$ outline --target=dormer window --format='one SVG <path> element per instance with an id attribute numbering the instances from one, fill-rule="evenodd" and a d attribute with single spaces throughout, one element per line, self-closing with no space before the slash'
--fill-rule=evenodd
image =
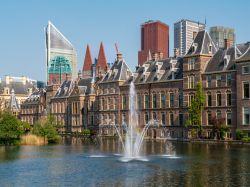
<path id="1" fill-rule="evenodd" d="M 196 43 L 193 43 L 191 47 L 191 52 L 194 53 L 196 51 L 197 45 Z"/>
<path id="2" fill-rule="evenodd" d="M 189 58 L 188 61 L 188 70 L 194 70 L 195 68 L 195 58 Z"/>
<path id="3" fill-rule="evenodd" d="M 230 60 L 230 56 L 229 55 L 225 55 L 224 60 L 224 67 L 228 67 L 227 66 Z"/>
<path id="4" fill-rule="evenodd" d="M 212 53 L 212 46 L 210 42 L 209 47 L 209 53 Z"/>

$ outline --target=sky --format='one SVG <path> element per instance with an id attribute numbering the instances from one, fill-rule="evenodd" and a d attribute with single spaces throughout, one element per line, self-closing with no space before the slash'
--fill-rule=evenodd
<path id="1" fill-rule="evenodd" d="M 0 5 L 0 67 L 0 77 L 4 77 L 5 75 L 20 76 L 24 75 L 37 80 L 45 81 L 46 77 L 45 44 L 45 34 L 44 30 L 49 20 L 57 27 L 74 46 L 77 51 L 78 69 L 82 69 L 83 62 L 87 44 L 89 43 L 93 59 L 98 56 L 99 46 L 102 40 L 108 62 L 114 62 L 116 54 L 115 47 L 116 42 L 120 51 L 130 68 L 133 72 L 138 62 L 138 50 L 140 50 L 140 25 L 146 21 L 151 20 L 159 20 L 169 25 L 170 29 L 170 55 L 173 54 L 173 27 L 174 23 L 182 19 L 188 19 L 203 22 L 206 17 L 207 29 L 212 26 L 223 26 L 235 28 L 236 34 L 236 43 L 242 43 L 250 41 L 250 1 L 246 0 L 231 1 L 225 0 L 212 0 L 208 1 L 198 0 L 125 0 L 44 0 L 36 1 L 34 0 L 1 0 Z"/>

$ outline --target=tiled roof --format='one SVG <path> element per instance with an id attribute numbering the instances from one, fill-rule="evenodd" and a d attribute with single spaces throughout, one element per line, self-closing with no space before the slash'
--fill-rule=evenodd
<path id="1" fill-rule="evenodd" d="M 92 65 L 92 59 L 90 49 L 88 44 L 87 47 L 85 57 L 82 71 L 84 72 L 85 71 L 91 71 Z"/>

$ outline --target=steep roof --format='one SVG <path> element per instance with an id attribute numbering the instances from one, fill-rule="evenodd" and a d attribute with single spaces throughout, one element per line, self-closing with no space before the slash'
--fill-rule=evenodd
<path id="1" fill-rule="evenodd" d="M 231 47 L 227 49 L 219 49 L 209 61 L 206 68 L 205 72 L 214 72 L 219 71 L 234 70 L 235 68 L 235 62 L 238 61 L 243 61 L 250 60 L 250 44 L 246 43 L 244 44 L 239 44 Z"/>
<path id="2" fill-rule="evenodd" d="M 145 63 L 140 67 L 137 70 L 133 75 L 135 77 L 127 80 L 126 84 L 129 84 L 133 79 L 135 84 L 139 84 L 157 82 L 162 82 L 170 80 L 181 79 L 182 79 L 183 59 L 181 58 L 176 58 L 178 59 L 172 58 L 167 58 L 169 59 L 165 59 L 156 61 L 149 61 Z"/>
<path id="3" fill-rule="evenodd" d="M 206 30 L 202 30 L 197 33 L 197 35 L 189 49 L 186 55 L 196 55 L 207 54 L 212 55 L 216 53 L 217 49 L 211 38 L 209 34 Z M 210 51 L 209 49 L 211 46 L 211 52 L 208 51 Z"/>
<path id="4" fill-rule="evenodd" d="M 102 80 L 101 83 L 105 82 L 114 81 L 125 80 L 123 81 L 127 80 L 128 77 L 132 75 L 132 72 L 130 71 L 128 66 L 123 59 L 121 60 L 116 60 L 116 61 L 112 66 L 108 72 L 106 74 Z"/>
<path id="5" fill-rule="evenodd" d="M 56 98 L 57 97 L 65 97 L 69 96 L 73 89 L 74 84 L 72 80 L 65 80 L 60 86 L 57 91 L 54 97 Z"/>
<path id="6" fill-rule="evenodd" d="M 96 67 L 102 69 L 107 69 L 107 62 L 105 54 L 104 49 L 103 43 L 101 42 L 99 51 L 98 58 L 97 62 Z"/>
<path id="7" fill-rule="evenodd" d="M 88 44 L 87 46 L 85 56 L 83 67 L 82 71 L 84 72 L 85 71 L 91 71 L 92 63 L 92 59 L 90 49 Z"/>
<path id="8" fill-rule="evenodd" d="M 38 89 L 36 89 L 24 102 L 23 104 L 36 104 L 38 103 L 41 96 L 42 94 L 43 96 L 46 92 L 46 90 L 42 88 Z"/>

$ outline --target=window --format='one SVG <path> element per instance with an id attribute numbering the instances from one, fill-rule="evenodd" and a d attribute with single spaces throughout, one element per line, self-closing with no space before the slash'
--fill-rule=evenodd
<path id="1" fill-rule="evenodd" d="M 222 79 L 221 75 L 216 75 L 216 85 L 217 87 L 221 87 Z"/>
<path id="2" fill-rule="evenodd" d="M 231 99 L 231 94 L 232 96 L 231 92 L 228 92 L 227 95 L 227 106 L 231 106 L 231 102 L 232 104 Z"/>
<path id="3" fill-rule="evenodd" d="M 157 120 L 157 116 L 156 112 L 153 112 L 153 120 Z"/>
<path id="4" fill-rule="evenodd" d="M 249 74 L 249 66 L 243 66 L 242 69 L 242 74 Z"/>
<path id="5" fill-rule="evenodd" d="M 139 95 L 137 95 L 137 109 L 140 110 L 141 108 L 141 96 Z"/>
<path id="6" fill-rule="evenodd" d="M 232 125 L 232 113 L 231 112 L 227 112 L 227 121 L 226 119 L 227 125 Z"/>
<path id="7" fill-rule="evenodd" d="M 229 86 L 231 86 L 232 82 L 232 76 L 229 72 L 227 75 L 226 85 Z"/>
<path id="8" fill-rule="evenodd" d="M 210 106 L 208 107 L 212 106 L 212 97 L 211 93 L 208 93 L 207 96 L 207 106 Z"/>
<path id="9" fill-rule="evenodd" d="M 149 108 L 149 97 L 150 96 L 146 95 L 144 97 L 144 107 L 145 109 Z"/>
<path id="10" fill-rule="evenodd" d="M 194 98 L 194 94 L 189 94 L 189 101 L 188 99 L 189 103 L 188 101 L 189 106 L 190 106 Z"/>
<path id="11" fill-rule="evenodd" d="M 207 125 L 211 125 L 212 115 L 210 111 L 208 111 L 207 114 Z"/>
<path id="12" fill-rule="evenodd" d="M 181 113 L 179 113 L 179 125 L 182 126 L 183 126 L 183 120 L 184 122 L 183 118 L 183 114 Z"/>
<path id="13" fill-rule="evenodd" d="M 218 94 L 217 92 L 217 98 L 216 96 L 217 102 L 217 106 L 221 106 L 222 104 L 222 99 L 220 91 Z"/>
<path id="14" fill-rule="evenodd" d="M 207 75 L 206 77 L 207 83 L 207 87 L 210 88 L 211 87 L 212 79 L 211 75 Z"/>
<path id="15" fill-rule="evenodd" d="M 195 58 L 189 58 L 188 61 L 188 70 L 194 70 L 195 68 Z"/>
<path id="16" fill-rule="evenodd" d="M 212 45 L 210 43 L 209 48 L 209 53 L 212 53 Z"/>
<path id="17" fill-rule="evenodd" d="M 174 124 L 174 115 L 171 111 L 170 113 L 170 125 L 173 126 Z"/>
<path id="18" fill-rule="evenodd" d="M 174 107 L 174 93 L 170 93 L 170 107 Z"/>
<path id="19" fill-rule="evenodd" d="M 161 115 L 162 125 L 166 125 L 166 120 L 165 113 L 161 113 Z"/>
<path id="20" fill-rule="evenodd" d="M 126 96 L 122 96 L 122 108 L 124 111 L 127 107 L 127 105 Z"/>
<path id="21" fill-rule="evenodd" d="M 157 108 L 157 95 L 155 94 L 153 94 L 153 108 Z"/>
<path id="22" fill-rule="evenodd" d="M 192 75 L 188 77 L 188 88 L 193 89 L 195 86 L 195 77 L 196 76 Z"/>
<path id="23" fill-rule="evenodd" d="M 222 118 L 222 114 L 220 110 L 218 110 L 216 114 L 216 118 L 219 119 L 221 119 Z"/>
<path id="24" fill-rule="evenodd" d="M 149 118 L 148 113 L 145 113 L 145 124 L 148 124 L 149 120 Z"/>
<path id="25" fill-rule="evenodd" d="M 163 93 L 161 93 L 161 108 L 165 108 L 166 106 L 166 95 Z"/>
<path id="26" fill-rule="evenodd" d="M 183 107 L 183 93 L 181 91 L 179 94 L 179 107 Z"/>
<path id="27" fill-rule="evenodd" d="M 250 95 L 249 90 L 249 82 L 243 82 L 243 98 L 245 99 L 249 98 Z"/>
<path id="28" fill-rule="evenodd" d="M 250 116 L 249 112 L 249 108 L 247 107 L 243 107 L 243 125 L 249 125 L 249 116 L 250 118 L 249 114 Z"/>

